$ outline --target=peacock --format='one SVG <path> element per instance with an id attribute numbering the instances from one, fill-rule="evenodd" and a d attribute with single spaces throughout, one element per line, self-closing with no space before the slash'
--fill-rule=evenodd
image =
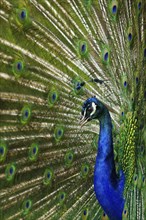
<path id="1" fill-rule="evenodd" d="M 0 220 L 146 220 L 146 215 L 146 12 L 146 0 L 28 0 L 0 0 L 0 119 Z"/>

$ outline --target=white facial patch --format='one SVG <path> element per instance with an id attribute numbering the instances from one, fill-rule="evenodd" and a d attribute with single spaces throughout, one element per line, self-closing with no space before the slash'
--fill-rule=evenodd
<path id="1" fill-rule="evenodd" d="M 96 111 L 96 105 L 93 101 L 92 103 L 92 106 L 93 110 L 90 115 L 91 117 Z"/>

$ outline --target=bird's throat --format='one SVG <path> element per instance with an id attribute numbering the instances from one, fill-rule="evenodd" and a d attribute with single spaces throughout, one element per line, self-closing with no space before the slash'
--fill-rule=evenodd
<path id="1" fill-rule="evenodd" d="M 112 124 L 110 115 L 108 111 L 106 110 L 105 110 L 103 115 L 99 118 L 100 126 L 100 130 L 98 144 L 98 156 L 97 154 L 98 159 L 106 159 L 111 160 L 112 163 L 114 163 L 114 158 L 113 147 L 112 130 Z"/>
<path id="2" fill-rule="evenodd" d="M 99 118 L 100 126 L 100 130 L 98 144 L 98 151 L 97 155 L 96 160 L 94 175 L 94 187 L 97 199 L 102 207 L 103 209 L 109 217 L 110 219 L 115 220 L 122 220 L 122 213 L 124 206 L 124 200 L 122 194 L 123 194 L 124 182 L 120 180 L 117 176 L 115 167 L 114 156 L 113 148 L 112 129 L 112 124 L 110 115 L 107 109 L 106 108 L 103 115 Z M 123 190 L 119 190 L 119 188 L 121 189 Z"/>

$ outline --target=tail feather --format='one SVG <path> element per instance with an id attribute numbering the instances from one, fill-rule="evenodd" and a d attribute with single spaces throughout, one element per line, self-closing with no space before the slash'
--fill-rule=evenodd
<path id="1" fill-rule="evenodd" d="M 109 109 L 113 123 L 113 135 L 116 166 L 117 173 L 122 167 L 126 174 L 125 199 L 126 203 L 123 212 L 123 219 L 137 219 L 144 220 L 146 215 L 145 174 L 146 155 L 145 148 L 146 141 L 145 122 L 146 109 L 145 105 L 146 97 L 145 87 L 146 83 L 145 71 L 146 57 L 145 30 L 146 24 L 145 7 L 145 1 L 107 1 L 103 0 L 41 1 L 33 0 L 29 1 L 1 0 L 0 5 L 0 20 L 1 24 L 0 37 L 1 56 L 0 65 L 0 103 L 0 138 L 0 218 L 9 220 L 18 219 L 53 219 L 79 219 L 86 220 L 103 219 L 109 219 L 100 206 L 94 194 L 93 183 L 93 175 L 99 130 L 94 122 L 82 128 L 79 126 L 79 121 L 82 102 L 88 97 L 96 95 L 105 105 Z"/>

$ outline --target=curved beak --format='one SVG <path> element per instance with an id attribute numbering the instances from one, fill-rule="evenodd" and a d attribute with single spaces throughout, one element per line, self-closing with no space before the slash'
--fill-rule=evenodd
<path id="1" fill-rule="evenodd" d="M 82 128 L 83 126 L 84 125 L 88 122 L 90 118 L 88 117 L 83 116 L 80 120 L 80 122 L 79 122 L 81 126 Z"/>

